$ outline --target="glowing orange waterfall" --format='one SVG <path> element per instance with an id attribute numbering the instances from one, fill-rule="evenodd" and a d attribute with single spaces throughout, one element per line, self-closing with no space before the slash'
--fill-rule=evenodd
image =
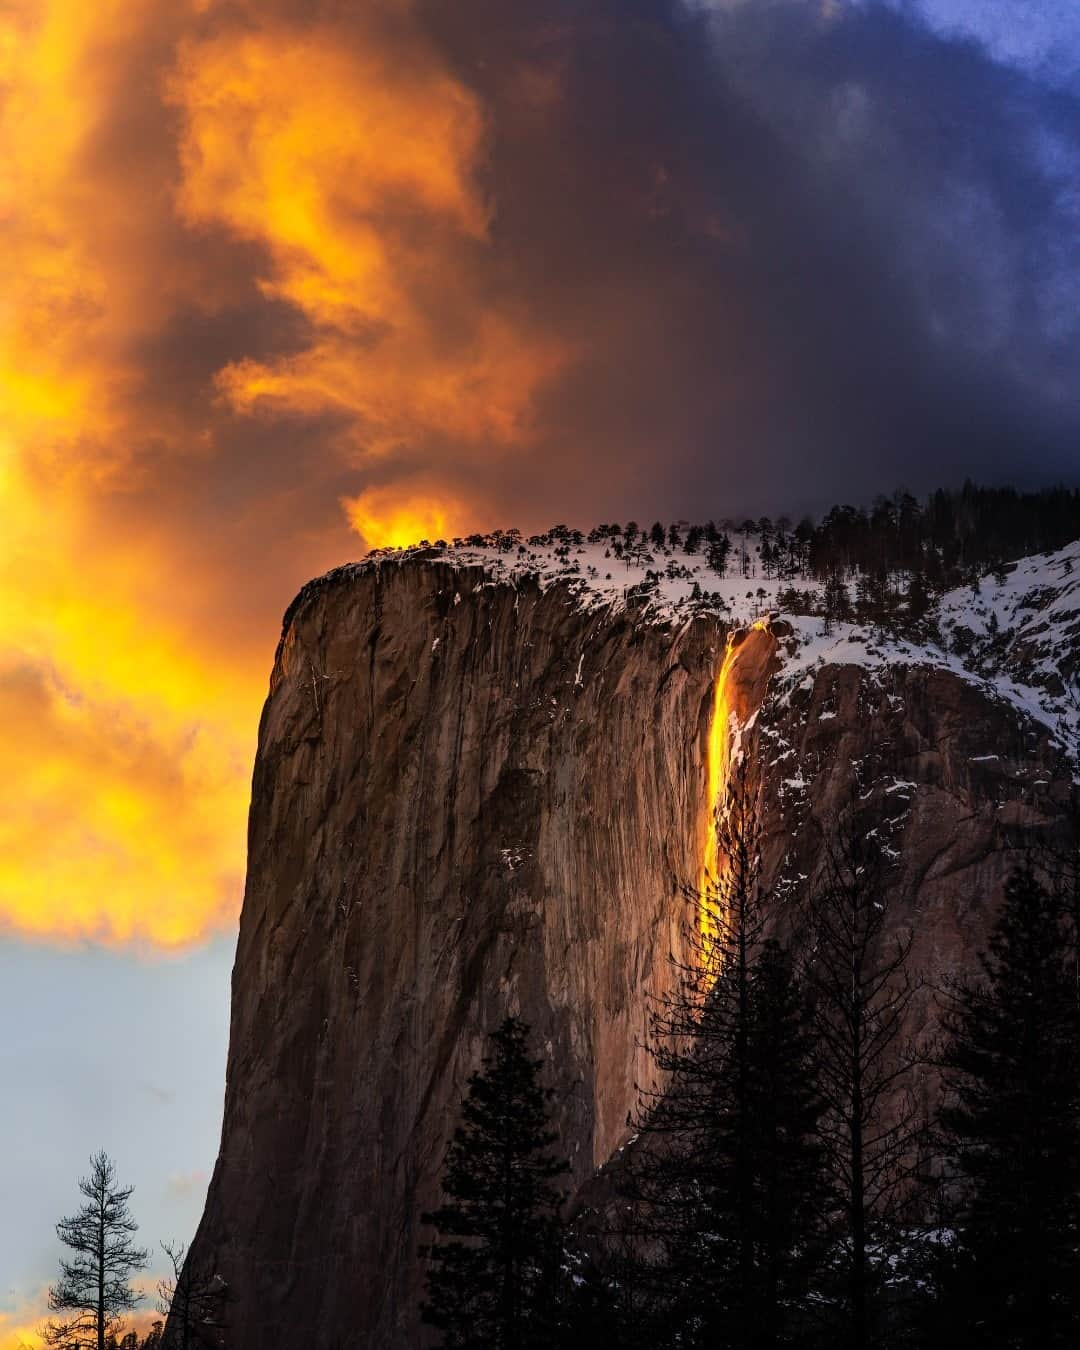
<path id="1" fill-rule="evenodd" d="M 723 659 L 715 684 L 707 754 L 708 800 L 705 844 L 698 890 L 699 929 L 703 959 L 708 963 L 718 931 L 723 900 L 721 890 L 727 859 L 720 856 L 717 825 L 722 813 L 727 809 L 733 752 L 737 734 L 751 721 L 768 676 L 767 665 L 761 661 L 763 650 L 758 643 L 743 640 L 771 632 L 766 620 L 758 620 L 751 625 L 751 632 L 729 633 Z M 742 672 L 741 688 L 735 673 L 737 658 L 749 652 L 749 660 Z M 775 646 L 775 640 L 770 637 L 766 658 Z"/>
<path id="2" fill-rule="evenodd" d="M 705 845 L 699 887 L 699 925 L 703 951 L 706 956 L 717 932 L 716 899 L 720 863 L 717 832 L 717 819 L 726 797 L 733 739 L 731 721 L 734 710 L 730 677 L 738 650 L 729 634 L 723 661 L 715 683 L 713 707 L 707 750 L 708 808 Z"/>

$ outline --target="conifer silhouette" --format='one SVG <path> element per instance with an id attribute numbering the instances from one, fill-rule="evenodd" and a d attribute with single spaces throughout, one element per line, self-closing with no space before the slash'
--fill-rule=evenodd
<path id="1" fill-rule="evenodd" d="M 508 1017 L 493 1034 L 481 1070 L 471 1076 L 459 1126 L 449 1147 L 443 1180 L 444 1203 L 423 1219 L 437 1229 L 438 1239 L 424 1250 L 429 1262 L 422 1318 L 442 1332 L 445 1350 L 529 1350 L 553 1344 L 561 1250 L 559 1212 L 562 1196 L 555 1182 L 569 1167 L 550 1152 L 556 1137 L 548 1128 L 547 1104 L 552 1094 L 537 1082 L 541 1061 L 528 1057 L 528 1027 L 517 1018 Z"/>
<path id="2" fill-rule="evenodd" d="M 954 985 L 945 1020 L 950 1037 L 943 1056 L 948 1097 L 940 1115 L 948 1158 L 969 1191 L 958 1220 L 955 1259 L 945 1283 L 951 1325 L 981 1346 L 1031 1350 L 1077 1345 L 1080 1335 L 1080 1028 L 1072 945 L 1062 897 L 1045 885 L 1027 865 L 1010 878 L 1001 915 L 981 963 L 981 979 Z"/>

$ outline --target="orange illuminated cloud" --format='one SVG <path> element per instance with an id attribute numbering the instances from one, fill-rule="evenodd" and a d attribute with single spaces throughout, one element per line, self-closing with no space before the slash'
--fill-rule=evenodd
<path id="1" fill-rule="evenodd" d="M 452 538 L 460 527 L 457 523 L 465 518 L 465 511 L 460 502 L 450 502 L 446 498 L 405 493 L 393 487 L 367 489 L 357 497 L 345 499 L 342 504 L 351 525 L 371 548 L 404 547 L 425 539 L 432 542 Z"/>
<path id="2" fill-rule="evenodd" d="M 0 1311 L 0 1350 L 42 1350 L 44 1342 L 38 1332 L 48 1316 L 47 1290 L 43 1287 L 33 1298 L 21 1300 L 11 1312 Z"/>
<path id="3" fill-rule="evenodd" d="M 40 1334 L 43 1327 L 54 1315 L 48 1311 L 48 1290 L 43 1288 L 31 1299 L 22 1299 L 14 1311 L 8 1313 L 0 1312 L 0 1350 L 44 1350 L 45 1342 Z M 156 1309 L 157 1281 L 148 1275 L 133 1280 L 133 1286 L 143 1297 L 146 1304 L 124 1320 L 125 1331 L 134 1330 L 143 1337 L 162 1316 Z"/>
<path id="4" fill-rule="evenodd" d="M 0 719 L 6 730 L 0 744 L 0 915 L 9 926 L 28 934 L 121 941 L 140 939 L 168 947 L 188 943 L 231 921 L 240 895 L 253 711 L 262 688 L 260 674 L 214 658 L 152 608 L 153 576 L 163 559 L 121 546 L 102 547 L 86 504 L 51 481 L 52 495 L 41 499 L 42 484 L 9 463 L 2 494 L 9 527 L 0 546 Z"/>
<path id="5" fill-rule="evenodd" d="M 424 38 L 405 0 L 340 20 L 285 21 L 280 5 L 192 0 L 13 0 L 0 11 L 0 236 L 6 267 L 0 310 L 0 616 L 0 928 L 41 938 L 179 947 L 233 925 L 240 901 L 252 752 L 278 617 L 298 585 L 350 548 L 346 524 L 373 547 L 474 528 L 487 507 L 444 488 L 459 464 L 517 452 L 528 443 L 534 395 L 566 356 L 484 295 L 483 271 L 494 209 L 481 186 L 490 133 L 484 108 Z M 379 487 L 363 486 L 367 462 L 377 461 Z"/>
<path id="6" fill-rule="evenodd" d="M 271 362 L 243 358 L 220 372 L 218 389 L 238 410 L 338 411 L 354 417 L 366 453 L 392 453 L 408 436 L 427 430 L 512 444 L 524 434 L 535 389 L 562 363 L 560 352 L 521 335 L 511 323 L 470 299 L 470 255 L 483 246 L 490 211 L 475 183 L 485 144 L 485 122 L 476 98 L 442 70 L 421 44 L 405 62 L 393 50 L 346 46 L 333 28 L 312 33 L 281 27 L 233 31 L 184 46 L 168 94 L 183 115 L 181 211 L 194 225 L 219 225 L 267 250 L 262 293 L 295 306 L 311 322 L 310 340 L 301 351 Z"/>
<path id="7" fill-rule="evenodd" d="M 123 941 L 138 938 L 169 946 L 190 942 L 235 912 L 243 860 L 244 780 L 250 748 L 250 711 L 258 681 L 207 659 L 149 599 L 168 563 L 153 546 L 102 536 L 97 502 L 129 481 L 139 433 L 129 401 L 140 376 L 129 355 L 132 341 L 160 316 L 161 286 L 133 277 L 132 200 L 95 193 L 84 169 L 117 81 L 115 38 L 139 20 L 140 7 L 125 0 L 93 6 L 58 2 L 9 6 L 1 20 L 0 221 L 7 263 L 0 332 L 0 704 L 5 734 L 0 745 L 0 923 L 28 934 Z"/>
<path id="8" fill-rule="evenodd" d="M 0 1313 L 0 1350 L 40 1350 L 45 1345 L 38 1332 L 38 1324 L 18 1322 L 8 1315 Z"/>

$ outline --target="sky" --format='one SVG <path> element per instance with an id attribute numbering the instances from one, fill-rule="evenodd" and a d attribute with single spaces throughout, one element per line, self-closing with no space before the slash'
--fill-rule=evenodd
<path id="1" fill-rule="evenodd" d="M 51 1225 L 71 1208 L 84 1159 L 105 1146 L 137 1186 L 146 1238 L 189 1236 L 215 1152 L 223 1086 L 229 968 L 242 889 L 245 817 L 257 722 L 281 614 L 304 579 L 374 547 L 507 525 L 801 512 L 907 485 L 1080 482 L 1080 12 L 1071 0 L 392 0 L 358 6 L 323 0 L 0 0 L 0 691 L 0 1042 L 11 1104 L 0 1120 L 4 1196 L 17 1189 L 20 1224 L 0 1232 L 0 1347 L 33 1318 L 58 1256 Z"/>

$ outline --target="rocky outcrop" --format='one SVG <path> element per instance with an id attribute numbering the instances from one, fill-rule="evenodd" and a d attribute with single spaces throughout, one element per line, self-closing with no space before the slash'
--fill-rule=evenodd
<path id="1" fill-rule="evenodd" d="M 906 1034 L 915 1038 L 935 1021 L 935 992 L 947 978 L 970 968 L 985 942 L 1010 872 L 1022 856 L 1071 849 L 1075 836 L 1073 767 L 1045 727 L 980 685 L 945 669 L 903 664 L 872 666 L 829 664 L 808 673 L 774 680 L 759 716 L 750 753 L 759 770 L 763 849 L 762 882 L 775 907 L 777 923 L 791 928 L 798 924 L 798 903 L 821 864 L 822 841 L 839 815 L 857 803 L 860 818 L 867 819 L 882 861 L 889 925 L 911 936 L 910 966 L 926 984 L 914 1001 Z"/>
<path id="2" fill-rule="evenodd" d="M 550 1060 L 557 1128 L 580 1184 L 625 1141 L 627 1114 L 652 1069 L 642 1046 L 650 999 L 667 989 L 686 911 L 680 891 L 699 876 L 709 818 L 707 745 L 728 627 L 722 615 L 650 613 L 627 603 L 590 605 L 568 579 L 502 575 L 484 564 L 435 552 L 344 569 L 305 589 L 288 613 L 260 729 L 249 830 L 249 866 L 236 962 L 222 1147 L 193 1251 L 228 1283 L 234 1348 L 417 1345 L 420 1213 L 435 1202 L 442 1156 L 467 1075 L 477 1066 L 484 1035 L 508 1010 L 525 1016 Z M 764 621 L 737 636 L 727 702 L 755 777 L 764 830 L 764 875 L 780 911 L 814 870 L 814 830 L 854 787 L 877 803 L 881 845 L 901 858 L 893 898 L 898 920 L 917 926 L 919 960 L 931 974 L 971 959 L 1019 838 L 1053 834 L 1069 815 L 1070 767 L 1048 730 L 958 671 L 911 662 L 801 661 L 807 646 L 785 621 Z"/>
<path id="3" fill-rule="evenodd" d="M 723 633 L 703 617 L 673 629 L 636 625 L 628 615 L 586 614 L 559 588 L 492 586 L 485 571 L 423 562 L 370 568 L 326 582 L 304 595 L 289 616 L 261 725 L 249 830 L 249 866 L 236 963 L 222 1147 L 195 1250 L 212 1259 L 231 1289 L 236 1346 L 415 1345 L 419 1213 L 434 1202 L 442 1155 L 466 1076 L 477 1066 L 483 1035 L 509 1010 L 523 1014 L 553 1061 L 562 1141 L 581 1180 L 620 1143 L 635 1088 L 651 1071 L 642 1047 L 648 998 L 666 987 L 669 951 L 681 936 L 680 886 L 695 875 L 704 841 L 706 726 Z"/>

